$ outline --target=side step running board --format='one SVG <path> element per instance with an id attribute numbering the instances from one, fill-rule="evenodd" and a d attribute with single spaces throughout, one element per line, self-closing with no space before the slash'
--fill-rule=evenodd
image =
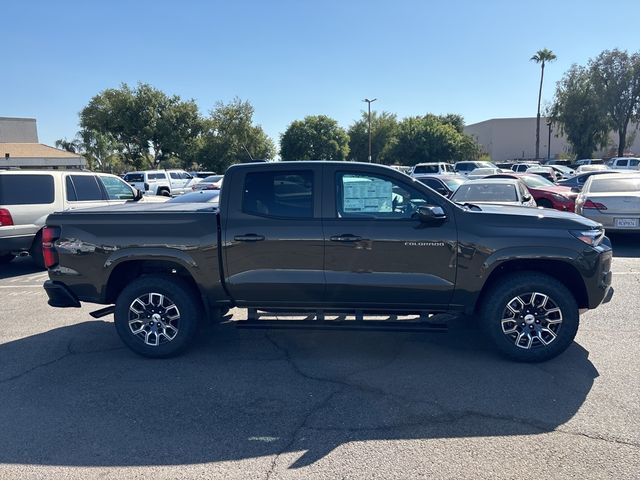
<path id="1" fill-rule="evenodd" d="M 115 310 L 115 306 L 113 305 L 95 311 L 90 313 L 90 315 L 94 318 L 101 318 L 108 315 L 113 314 Z"/>
<path id="2" fill-rule="evenodd" d="M 445 333 L 449 330 L 447 324 L 428 323 L 411 321 L 397 322 L 368 320 L 363 322 L 349 321 L 325 321 L 303 320 L 259 320 L 257 321 L 239 321 L 235 322 L 235 327 L 243 329 L 262 329 L 285 330 L 343 330 L 356 331 L 360 330 L 369 331 L 423 332 Z"/>

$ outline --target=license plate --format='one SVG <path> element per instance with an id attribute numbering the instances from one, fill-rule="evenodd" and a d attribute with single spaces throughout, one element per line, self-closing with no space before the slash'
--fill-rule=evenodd
<path id="1" fill-rule="evenodd" d="M 627 228 L 633 228 L 638 226 L 638 219 L 630 218 L 617 218 L 619 219 L 615 219 L 615 225 L 616 227 Z"/>

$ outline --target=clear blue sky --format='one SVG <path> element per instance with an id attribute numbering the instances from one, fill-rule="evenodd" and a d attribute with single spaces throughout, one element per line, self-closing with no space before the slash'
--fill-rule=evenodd
<path id="1" fill-rule="evenodd" d="M 559 60 L 547 67 L 543 100 L 551 101 L 556 82 L 572 63 L 584 64 L 603 50 L 617 48 L 640 51 L 640 1 L 418 1 L 309 0 L 287 1 L 136 1 L 54 1 L 17 0 L 2 2 L 0 10 L 0 116 L 36 117 L 41 142 L 52 144 L 60 137 L 72 138 L 77 130 L 78 112 L 98 91 L 124 83 L 146 82 L 169 93 L 195 99 L 204 114 L 219 100 L 228 101 L 237 96 L 253 103 L 256 120 L 276 142 L 289 123 L 310 114 L 327 114 L 347 128 L 365 107 L 363 97 L 379 98 L 372 108 L 397 113 L 400 117 L 428 113 L 460 113 L 468 124 L 496 117 L 535 116 L 540 67 L 528 60 L 536 50 L 546 47 L 555 51 Z"/>

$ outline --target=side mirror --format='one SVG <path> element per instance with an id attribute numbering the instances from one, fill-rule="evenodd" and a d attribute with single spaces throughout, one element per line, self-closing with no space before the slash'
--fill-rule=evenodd
<path id="1" fill-rule="evenodd" d="M 136 188 L 133 188 L 134 192 L 134 196 L 133 201 L 138 201 L 142 199 L 143 197 L 143 192 Z"/>
<path id="2" fill-rule="evenodd" d="M 423 223 L 431 223 L 443 220 L 447 218 L 445 213 L 442 207 L 436 206 L 419 206 L 416 211 L 418 219 Z"/>
<path id="3" fill-rule="evenodd" d="M 575 186 L 571 188 L 571 192 L 576 193 L 580 193 L 582 189 L 580 188 L 582 187 Z"/>
<path id="4" fill-rule="evenodd" d="M 522 199 L 523 199 L 524 202 L 528 202 L 531 201 L 532 197 L 531 195 L 524 195 Z"/>

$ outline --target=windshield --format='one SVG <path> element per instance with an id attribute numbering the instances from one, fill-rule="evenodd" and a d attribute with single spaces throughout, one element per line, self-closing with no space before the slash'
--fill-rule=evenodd
<path id="1" fill-rule="evenodd" d="M 609 178 L 611 177 L 600 178 L 594 177 L 588 191 L 594 193 L 610 192 L 614 193 L 621 192 L 636 192 L 640 191 L 640 177 L 632 178 Z"/>
<path id="2" fill-rule="evenodd" d="M 554 186 L 554 184 L 548 180 L 540 176 L 536 175 L 529 176 L 523 176 L 519 178 L 529 187 L 536 188 L 551 186 Z"/>
<path id="3" fill-rule="evenodd" d="M 459 203 L 470 202 L 517 202 L 518 200 L 516 189 L 514 184 L 489 183 L 485 184 L 462 184 L 452 196 L 452 200 Z"/>
<path id="4" fill-rule="evenodd" d="M 467 180 L 459 178 L 442 178 L 441 180 L 446 184 L 449 189 L 449 190 L 454 191 Z"/>

